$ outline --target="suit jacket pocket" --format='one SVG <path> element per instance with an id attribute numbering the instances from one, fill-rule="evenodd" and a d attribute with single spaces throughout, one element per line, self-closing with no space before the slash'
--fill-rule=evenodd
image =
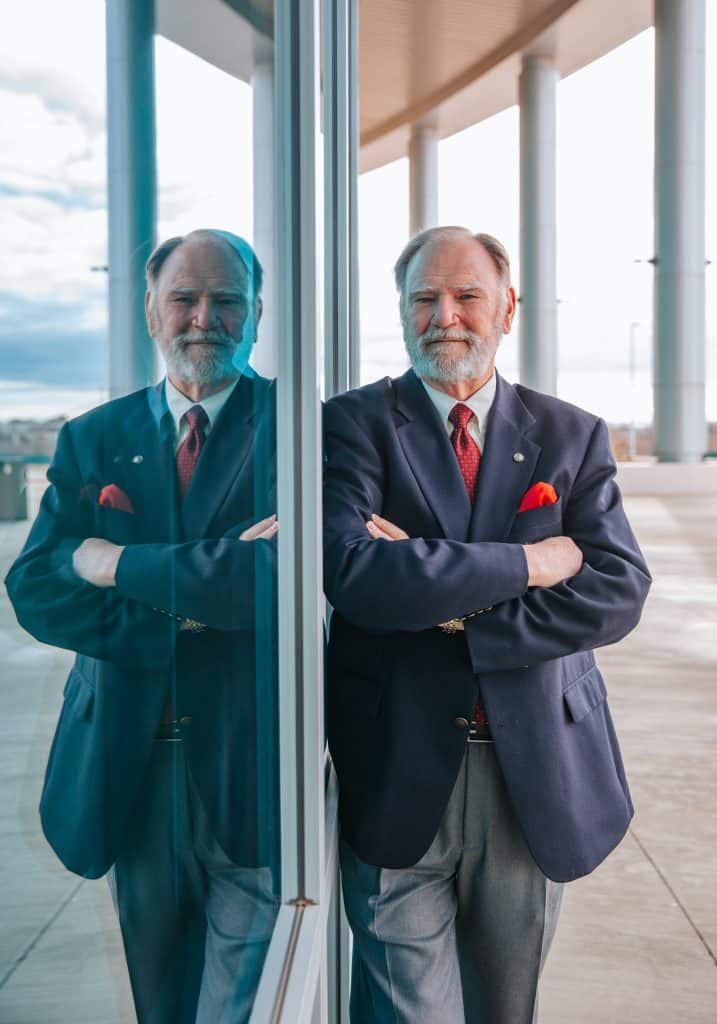
<path id="1" fill-rule="evenodd" d="M 555 503 L 517 513 L 513 521 L 508 540 L 516 542 L 536 542 L 545 538 L 562 534 L 562 497 Z"/>
<path id="2" fill-rule="evenodd" d="M 573 722 L 577 722 L 585 717 L 598 706 L 605 701 L 607 694 L 606 688 L 600 672 L 597 666 L 593 666 L 583 675 L 573 682 L 564 690 L 563 697 Z"/>

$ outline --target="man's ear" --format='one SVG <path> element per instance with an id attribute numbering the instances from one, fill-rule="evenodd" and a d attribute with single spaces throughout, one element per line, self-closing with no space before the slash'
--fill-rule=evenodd
<path id="1" fill-rule="evenodd" d="M 514 288 L 512 286 L 508 288 L 506 296 L 506 307 L 502 325 L 503 333 L 506 334 L 510 333 L 512 323 L 515 313 L 517 300 Z"/>
<path id="2" fill-rule="evenodd" d="M 254 329 L 253 336 L 253 340 L 252 345 L 256 344 L 258 337 L 258 328 L 263 312 L 263 303 L 261 297 L 257 296 L 255 300 L 254 309 L 254 320 L 253 325 Z"/>
<path id="3" fill-rule="evenodd" d="M 153 306 L 153 297 L 150 291 L 148 289 L 145 294 L 145 299 L 144 304 L 147 327 L 150 337 L 154 337 L 157 329 L 156 316 Z"/>

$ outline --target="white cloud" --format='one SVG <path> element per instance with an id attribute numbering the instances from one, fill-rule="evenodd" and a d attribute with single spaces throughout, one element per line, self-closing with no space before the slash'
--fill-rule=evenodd
<path id="1" fill-rule="evenodd" d="M 105 306 L 106 275 L 91 273 L 90 266 L 106 264 L 106 215 L 104 209 L 69 209 L 47 199 L 31 196 L 5 197 L 0 207 L 0 235 L 14 258 L 4 261 L 0 281 L 0 289 L 15 291 L 27 297 L 41 298 L 51 296 L 63 302 L 76 302 L 90 307 Z"/>
<path id="2" fill-rule="evenodd" d="M 0 88 L 40 95 L 56 109 L 69 111 L 100 126 L 104 120 L 105 58 L 105 4 L 100 0 L 68 0 L 64 3 L 56 3 L 45 0 L 24 0 L 14 4 L 3 20 L 3 31 L 0 37 Z"/>
<path id="3" fill-rule="evenodd" d="M 94 201 L 104 197 L 104 134 L 92 130 L 74 113 L 49 109 L 42 96 L 35 94 L 1 91 L 0 96 L 0 184 L 26 190 L 50 190 L 60 198 L 71 200 L 79 189 L 91 190 Z"/>
<path id="4" fill-rule="evenodd" d="M 77 307 L 72 319 L 80 328 L 101 326 L 106 322 L 106 278 L 90 272 L 91 265 L 106 263 L 104 92 L 104 5 L 96 0 L 74 0 L 68 5 L 55 5 L 28 0 L 14 7 L 12 17 L 5 20 L 0 50 L 0 237 L 13 258 L 2 262 L 0 289 L 40 302 L 48 299 Z"/>

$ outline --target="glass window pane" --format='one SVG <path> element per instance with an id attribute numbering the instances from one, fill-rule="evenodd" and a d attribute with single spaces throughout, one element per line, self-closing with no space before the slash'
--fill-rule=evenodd
<path id="1" fill-rule="evenodd" d="M 156 25 L 171 38 L 155 37 L 148 2 L 109 2 L 108 61 L 128 57 L 128 74 L 116 69 L 109 79 L 110 328 L 104 362 L 111 368 L 81 400 L 72 391 L 52 424 L 26 423 L 14 431 L 18 460 L 2 460 L 19 505 L 29 496 L 29 523 L 0 523 L 2 565 L 17 623 L 3 594 L 2 638 L 9 676 L 2 700 L 14 736 L 9 748 L 19 817 L 12 808 L 2 919 L 7 936 L 0 992 L 0 1019 L 108 1021 L 139 1020 L 248 1019 L 282 896 L 278 748 L 276 396 L 271 228 L 257 214 L 257 199 L 273 202 L 271 159 L 258 145 L 251 107 L 272 110 L 273 67 L 266 20 L 251 25 L 229 5 L 209 36 L 173 25 Z M 269 72 L 251 95 L 252 48 L 260 43 Z M 215 41 L 226 30 L 236 65 L 224 67 Z M 26 461 L 38 447 L 52 459 L 47 471 Z M 105 244 L 103 215 L 95 227 L 100 251 Z M 156 75 L 158 97 L 156 127 L 151 114 Z M 115 130 L 127 138 L 117 154 Z M 154 225 L 155 162 L 158 228 Z"/>

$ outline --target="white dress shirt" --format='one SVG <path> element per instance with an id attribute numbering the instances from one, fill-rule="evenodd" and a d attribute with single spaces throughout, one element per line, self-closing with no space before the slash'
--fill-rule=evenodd
<path id="1" fill-rule="evenodd" d="M 190 430 L 186 421 L 183 417 L 187 411 L 197 405 L 201 405 L 207 416 L 208 422 L 205 428 L 205 438 L 209 434 L 216 419 L 235 388 L 239 378 L 220 391 L 210 395 L 198 402 L 193 401 L 178 390 L 171 382 L 169 378 L 165 378 L 165 399 L 174 422 L 175 432 L 175 453 Z"/>
<path id="2" fill-rule="evenodd" d="M 454 426 L 448 418 L 451 411 L 456 404 L 462 404 L 470 408 L 474 415 L 468 422 L 468 432 L 476 442 L 481 452 L 483 451 L 489 416 L 496 391 L 496 376 L 494 372 L 484 386 L 460 403 L 457 399 L 435 388 L 421 378 L 421 382 L 436 408 L 449 435 L 453 434 Z"/>

